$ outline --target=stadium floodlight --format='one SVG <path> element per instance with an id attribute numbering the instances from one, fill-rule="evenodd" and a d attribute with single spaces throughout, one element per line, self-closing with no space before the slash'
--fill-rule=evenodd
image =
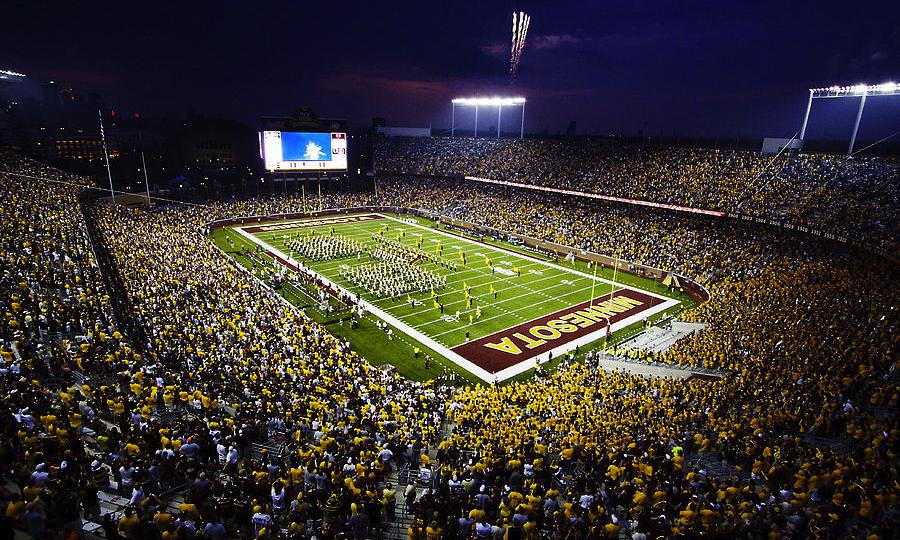
<path id="1" fill-rule="evenodd" d="M 511 106 L 524 104 L 526 100 L 522 97 L 474 97 L 470 98 L 456 98 L 452 100 L 454 104 L 461 105 L 502 106 Z"/>
<path id="2" fill-rule="evenodd" d="M 23 78 L 27 76 L 24 74 L 8 70 L 0 69 L 0 75 L 5 76 Z"/>
<path id="3" fill-rule="evenodd" d="M 799 137 L 802 143 L 804 139 L 813 100 L 825 98 L 836 98 L 859 97 L 860 101 L 847 153 L 852 155 L 867 96 L 885 96 L 900 95 L 900 83 L 890 82 L 875 85 L 861 84 L 846 86 L 835 85 L 830 87 L 816 88 L 809 89 L 809 98 Z"/>
<path id="4" fill-rule="evenodd" d="M 523 97 L 479 97 L 456 98 L 452 99 L 451 118 L 451 136 L 455 136 L 455 112 L 456 106 L 474 106 L 475 110 L 475 125 L 474 136 L 477 137 L 478 117 L 478 110 L 479 106 L 497 107 L 498 114 L 497 127 L 497 137 L 500 138 L 500 123 L 502 112 L 502 108 L 506 106 L 521 106 L 521 111 L 520 138 L 524 137 L 524 116 L 526 99 Z"/>
<path id="5" fill-rule="evenodd" d="M 859 84 L 851 86 L 834 86 L 823 88 L 814 88 L 810 90 L 814 98 L 845 97 L 868 95 L 893 95 L 900 94 L 900 83 L 888 82 L 880 84 L 874 85 Z"/>

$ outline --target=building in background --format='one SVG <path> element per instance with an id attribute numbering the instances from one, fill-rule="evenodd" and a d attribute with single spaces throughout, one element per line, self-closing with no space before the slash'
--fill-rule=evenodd
<path id="1" fill-rule="evenodd" d="M 384 126 L 377 128 L 377 133 L 386 137 L 431 137 L 432 132 L 430 127 L 398 127 Z"/>
<path id="2" fill-rule="evenodd" d="M 54 161 L 65 161 L 72 160 L 90 162 L 103 160 L 103 142 L 100 136 L 92 135 L 77 135 L 69 136 L 63 135 L 48 139 L 47 150 L 49 158 Z M 109 156 L 111 160 L 118 158 L 118 150 L 117 145 L 109 145 Z"/>
<path id="3" fill-rule="evenodd" d="M 254 165 L 258 160 L 258 145 L 256 132 L 246 125 L 239 122 L 217 118 L 199 118 L 189 122 L 181 129 L 176 138 L 183 165 L 205 171 L 232 171 Z"/>

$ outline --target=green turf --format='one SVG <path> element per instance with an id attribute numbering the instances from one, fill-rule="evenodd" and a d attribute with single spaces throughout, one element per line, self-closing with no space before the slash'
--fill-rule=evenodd
<path id="1" fill-rule="evenodd" d="M 326 326 L 332 334 L 350 341 L 354 350 L 374 365 L 392 364 L 404 376 L 410 379 L 420 381 L 442 378 L 449 383 L 448 374 L 456 374 L 455 384 L 473 384 L 479 382 L 477 378 L 436 352 L 394 329 L 394 339 L 388 339 L 386 334 L 375 326 L 376 317 L 369 315 L 356 328 L 352 329 L 346 320 L 350 312 L 345 309 L 337 313 L 327 314 L 318 309 L 313 299 L 314 290 L 305 290 L 300 283 L 295 287 L 284 287 L 275 290 L 314 320 Z M 211 238 L 216 245 L 261 280 L 269 282 L 274 273 L 271 266 L 264 264 L 258 257 L 243 255 L 241 248 L 246 247 L 252 251 L 254 245 L 231 229 L 224 228 L 212 231 Z M 431 366 L 425 369 L 423 354 L 429 354 L 433 359 Z M 337 309 L 340 304 L 335 299 L 330 302 Z M 420 349 L 420 355 L 416 357 L 414 348 Z"/>
<path id="2" fill-rule="evenodd" d="M 462 236 L 449 237 L 438 232 L 435 222 L 416 217 L 416 222 L 426 228 L 386 219 L 333 225 L 333 234 L 352 238 L 364 244 L 374 244 L 372 236 L 388 225 L 384 237 L 399 241 L 413 249 L 421 237 L 421 251 L 434 253 L 439 241 L 443 249 L 443 258 L 460 265 L 455 272 L 429 262 L 421 262 L 418 266 L 447 276 L 447 287 L 437 292 L 448 316 L 460 312 L 460 322 L 443 320 L 428 291 L 409 295 L 423 305 L 410 306 L 405 294 L 397 298 L 373 298 L 339 275 L 341 265 L 356 265 L 373 261 L 368 255 L 325 261 L 300 261 L 317 272 L 345 288 L 359 294 L 380 308 L 446 346 L 451 348 L 464 342 L 467 329 L 473 340 L 568 307 L 611 292 L 613 285 L 565 271 L 563 265 L 610 280 L 615 276 L 611 269 L 588 268 L 585 263 L 546 265 L 532 259 L 536 255 L 504 242 L 485 241 L 522 254 L 501 252 Z M 329 314 L 319 311 L 309 291 L 302 286 L 287 286 L 280 293 L 334 332 L 350 340 L 354 348 L 374 364 L 392 363 L 406 376 L 418 380 L 434 378 L 447 368 L 463 376 L 467 382 L 477 379 L 431 350 L 435 363 L 426 371 L 420 358 L 413 358 L 412 347 L 429 350 L 395 328 L 393 341 L 374 326 L 374 320 L 366 319 L 356 331 L 339 322 L 342 314 Z M 265 257 L 241 252 L 255 250 L 254 244 L 230 228 L 213 232 L 213 240 L 241 264 L 256 271 L 259 277 L 266 277 Z M 695 303 L 687 294 L 670 291 L 659 282 L 620 272 L 615 273 L 616 290 L 625 285 L 677 299 L 683 303 L 653 317 L 658 320 L 674 312 L 692 307 Z M 332 234 L 330 225 L 254 233 L 257 238 L 286 254 L 292 254 L 286 244 L 292 236 L 309 234 L 310 230 L 319 235 Z M 462 283 L 468 284 L 476 305 L 481 307 L 481 317 L 469 326 L 468 315 L 476 312 L 475 306 L 467 308 Z M 487 254 L 496 268 L 519 269 L 521 275 L 493 274 L 483 258 Z M 614 332 L 613 343 L 640 329 L 633 326 Z M 604 343 L 602 339 L 581 349 L 581 354 Z M 463 266 L 459 258 L 460 251 L 466 251 L 467 264 Z M 492 285 L 497 292 L 497 299 L 489 292 Z M 523 373 L 514 379 L 520 379 L 529 375 Z"/>

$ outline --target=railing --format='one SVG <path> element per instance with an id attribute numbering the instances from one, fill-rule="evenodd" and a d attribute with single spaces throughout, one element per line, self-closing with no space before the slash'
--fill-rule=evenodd
<path id="1" fill-rule="evenodd" d="M 89 206 L 98 195 L 97 191 L 85 190 L 78 195 L 79 206 L 85 225 L 85 230 L 99 274 L 111 300 L 113 321 L 131 338 L 132 344 L 140 352 L 145 353 L 148 349 L 148 342 L 143 327 L 128 314 L 133 312 L 130 296 L 120 277 L 117 266 L 99 235 L 94 219 L 95 217 Z"/>

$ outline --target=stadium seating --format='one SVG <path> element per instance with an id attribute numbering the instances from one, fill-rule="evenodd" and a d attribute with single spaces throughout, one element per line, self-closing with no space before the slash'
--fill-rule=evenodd
<path id="1" fill-rule="evenodd" d="M 886 159 L 824 155 L 785 155 L 775 158 L 745 151 L 663 147 L 655 145 L 625 145 L 600 141 L 545 140 L 541 139 L 391 138 L 381 142 L 376 152 L 376 169 L 386 172 L 445 176 L 465 175 L 709 209 L 762 217 L 789 224 L 817 227 L 836 235 L 849 237 L 874 244 L 896 253 L 897 205 L 895 194 L 900 171 L 900 164 Z"/>
<path id="2" fill-rule="evenodd" d="M 84 528 L 107 538 L 268 538 L 407 537 L 413 540 L 452 538 L 841 538 L 889 538 L 898 531 L 897 326 L 895 265 L 824 241 L 725 221 L 604 204 L 527 190 L 400 177 L 380 179 L 379 193 L 331 194 L 326 207 L 390 204 L 419 208 L 678 271 L 703 280 L 713 297 L 685 317 L 710 325 L 654 359 L 663 362 L 728 369 L 732 376 L 708 382 L 650 379 L 576 362 L 523 382 L 458 389 L 411 381 L 372 366 L 323 328 L 294 310 L 213 246 L 201 233 L 204 224 L 217 217 L 295 211 L 295 198 L 272 198 L 194 206 L 169 205 L 149 211 L 98 204 L 82 214 L 77 196 L 82 181 L 16 155 L 0 153 L 0 229 L 4 306 L 0 369 L 4 523 L 41 539 Z M 87 226 L 95 227 L 128 296 L 128 313 L 116 313 L 95 261 Z M 421 173 L 469 166 L 459 151 L 431 162 Z M 698 205 L 710 199 L 716 187 L 673 182 Z M 133 318 L 141 333 L 122 332 L 118 316 Z M 412 150 L 395 148 L 397 163 L 417 160 Z M 715 168 L 715 159 L 694 157 L 702 168 Z M 894 202 L 872 200 L 882 216 Z"/>

